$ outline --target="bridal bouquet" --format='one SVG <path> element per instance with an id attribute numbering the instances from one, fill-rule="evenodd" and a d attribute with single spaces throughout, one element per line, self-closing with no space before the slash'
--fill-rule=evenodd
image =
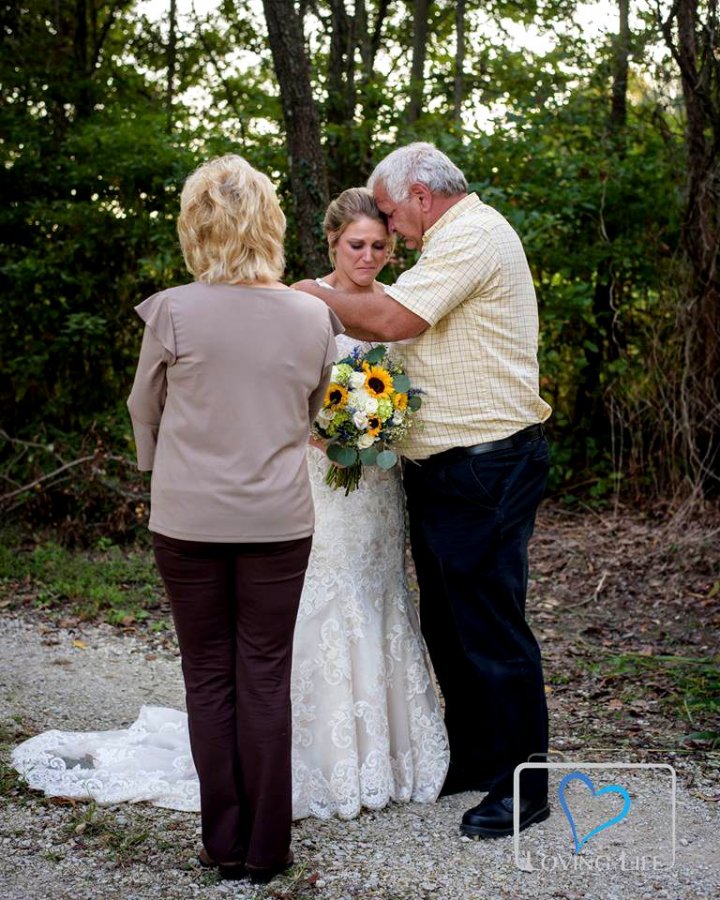
<path id="1" fill-rule="evenodd" d="M 324 403 L 313 424 L 313 436 L 328 442 L 326 452 L 329 459 L 338 465 L 330 465 L 325 479 L 327 484 L 335 488 L 344 488 L 346 496 L 359 486 L 364 466 L 376 465 L 382 469 L 390 469 L 398 462 L 398 456 L 390 447 L 406 435 L 412 424 L 413 416 L 422 404 L 419 390 L 411 388 L 409 379 L 399 364 L 391 360 L 384 345 L 379 345 L 364 353 L 357 346 L 352 354 L 334 365 Z"/>

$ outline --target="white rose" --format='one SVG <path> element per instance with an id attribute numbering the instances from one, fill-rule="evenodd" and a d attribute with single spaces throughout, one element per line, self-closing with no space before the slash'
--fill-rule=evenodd
<path id="1" fill-rule="evenodd" d="M 334 412 L 328 409 L 321 409 L 318 413 L 316 419 L 322 424 L 327 425 L 333 420 L 334 416 Z"/>
<path id="2" fill-rule="evenodd" d="M 350 388 L 355 389 L 362 388 L 365 384 L 365 374 L 361 372 L 353 372 L 350 376 L 349 380 L 349 384 Z"/>
<path id="3" fill-rule="evenodd" d="M 369 414 L 373 414 L 377 412 L 378 408 L 378 400 L 372 397 L 369 397 L 365 404 L 365 412 Z"/>
<path id="4" fill-rule="evenodd" d="M 375 436 L 368 434 L 363 434 L 358 438 L 357 443 L 357 447 L 361 450 L 369 448 L 373 444 L 375 440 Z"/>
<path id="5" fill-rule="evenodd" d="M 368 421 L 366 416 L 363 412 L 359 411 L 353 415 L 353 421 L 356 427 L 361 430 L 365 429 L 368 425 Z"/>
<path id="6" fill-rule="evenodd" d="M 403 422 L 405 416 L 403 411 L 396 409 L 392 416 L 392 420 L 393 424 L 399 424 Z"/>

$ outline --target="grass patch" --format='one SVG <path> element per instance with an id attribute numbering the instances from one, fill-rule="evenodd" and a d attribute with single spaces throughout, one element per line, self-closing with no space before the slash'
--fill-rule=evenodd
<path id="1" fill-rule="evenodd" d="M 125 818 L 121 824 L 112 812 L 101 809 L 93 802 L 77 806 L 77 811 L 68 824 L 66 830 L 67 839 L 75 838 L 81 845 L 90 844 L 94 847 L 108 851 L 117 865 L 125 865 L 142 860 L 143 854 L 138 852 L 149 836 L 149 831 L 130 822 Z"/>
<path id="2" fill-rule="evenodd" d="M 720 747 L 720 733 L 710 725 L 716 725 L 720 711 L 720 658 L 698 658 L 667 655 L 646 656 L 639 654 L 624 654 L 610 657 L 600 666 L 604 674 L 623 676 L 629 683 L 625 691 L 640 700 L 645 692 L 664 693 L 663 702 L 671 707 L 674 714 L 686 721 L 692 730 L 682 738 L 686 742 L 709 745 L 710 750 Z"/>
<path id="3" fill-rule="evenodd" d="M 12 748 L 19 743 L 32 735 L 26 730 L 20 718 L 16 716 L 10 721 L 0 721 L 0 798 L 5 802 L 11 802 L 21 803 L 44 798 L 37 791 L 32 791 L 9 762 Z"/>
<path id="4" fill-rule="evenodd" d="M 4 541 L 0 545 L 0 607 L 19 608 L 26 606 L 72 616 L 84 621 L 104 621 L 114 625 L 131 625 L 149 618 L 161 619 L 156 627 L 163 628 L 162 622 L 167 616 L 163 587 L 149 550 L 136 547 L 126 550 L 102 538 L 93 550 L 69 549 L 51 541 L 30 546 Z"/>

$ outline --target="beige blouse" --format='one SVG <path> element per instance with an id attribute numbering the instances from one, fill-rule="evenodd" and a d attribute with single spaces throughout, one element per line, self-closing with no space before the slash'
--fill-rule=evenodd
<path id="1" fill-rule="evenodd" d="M 154 294 L 135 309 L 146 324 L 136 376 L 128 404 L 135 436 L 139 470 L 152 470 L 150 530 L 180 540 L 216 542 L 272 542 L 306 537 L 313 533 L 314 515 L 305 454 L 311 424 L 322 403 L 336 351 L 334 336 L 344 330 L 338 318 L 317 298 L 291 289 L 250 287 L 241 285 L 191 283 Z"/>

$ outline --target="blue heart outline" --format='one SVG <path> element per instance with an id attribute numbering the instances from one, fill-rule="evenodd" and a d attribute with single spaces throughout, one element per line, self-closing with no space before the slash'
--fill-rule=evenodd
<path id="1" fill-rule="evenodd" d="M 631 806 L 631 799 L 626 789 L 619 785 L 610 785 L 597 790 L 589 777 L 583 773 L 575 771 L 563 777 L 558 788 L 558 796 L 562 807 L 570 826 L 575 845 L 576 854 L 580 852 L 581 847 L 593 837 L 602 831 L 623 820 L 629 813 Z M 566 786 L 573 780 L 579 780 L 590 789 L 591 793 L 594 798 L 613 793 L 620 795 L 624 800 L 623 808 L 619 814 L 597 826 L 579 840 L 574 820 L 564 794 Z"/>

